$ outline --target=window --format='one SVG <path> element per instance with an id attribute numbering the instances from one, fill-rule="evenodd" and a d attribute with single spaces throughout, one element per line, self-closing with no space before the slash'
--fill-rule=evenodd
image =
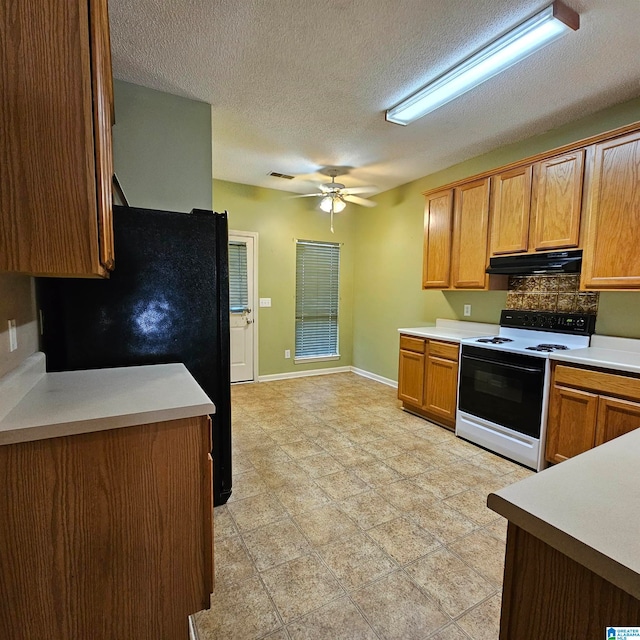
<path id="1" fill-rule="evenodd" d="M 319 360 L 339 358 L 338 343 L 338 316 L 340 244 L 298 240 L 296 244 L 296 333 L 295 360 Z"/>
<path id="2" fill-rule="evenodd" d="M 249 304 L 248 297 L 247 268 L 247 243 L 230 241 L 228 248 L 230 312 L 235 313 L 241 313 L 247 309 Z"/>

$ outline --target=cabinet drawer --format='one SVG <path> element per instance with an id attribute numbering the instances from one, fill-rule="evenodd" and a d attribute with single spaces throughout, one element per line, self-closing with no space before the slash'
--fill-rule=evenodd
<path id="1" fill-rule="evenodd" d="M 458 360 L 459 346 L 456 344 L 429 340 L 429 356 L 435 356 L 450 360 L 456 361 Z"/>
<path id="2" fill-rule="evenodd" d="M 626 376 L 561 365 L 556 365 L 554 383 L 586 389 L 615 396 L 622 396 L 640 401 L 640 379 Z"/>
<path id="3" fill-rule="evenodd" d="M 425 353 L 425 339 L 406 335 L 400 335 L 400 349 L 411 351 L 418 353 Z"/>

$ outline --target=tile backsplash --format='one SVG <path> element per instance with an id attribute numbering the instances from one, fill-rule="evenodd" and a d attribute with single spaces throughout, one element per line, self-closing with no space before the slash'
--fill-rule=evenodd
<path id="1" fill-rule="evenodd" d="M 583 292 L 579 291 L 580 274 L 562 274 L 554 275 L 510 276 L 506 307 L 510 309 L 555 312 L 580 313 L 596 314 L 598 310 L 599 292 Z"/>

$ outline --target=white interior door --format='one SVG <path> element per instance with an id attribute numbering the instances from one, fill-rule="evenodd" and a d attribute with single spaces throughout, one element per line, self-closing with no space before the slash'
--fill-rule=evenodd
<path id="1" fill-rule="evenodd" d="M 251 381 L 255 380 L 255 324 L 254 319 L 257 315 L 254 308 L 254 282 L 255 248 L 254 237 L 230 233 L 229 240 L 230 317 L 231 382 L 240 382 Z"/>

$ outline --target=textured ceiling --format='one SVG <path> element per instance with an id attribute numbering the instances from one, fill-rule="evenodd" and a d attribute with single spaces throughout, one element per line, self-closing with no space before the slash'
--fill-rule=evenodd
<path id="1" fill-rule="evenodd" d="M 580 28 L 460 98 L 407 127 L 386 123 L 384 111 L 465 57 L 543 7 L 550 2 L 526 0 L 109 0 L 115 78 L 212 104 L 214 178 L 303 193 L 311 188 L 310 180 L 327 181 L 315 171 L 326 165 L 352 165 L 354 171 L 339 180 L 349 186 L 373 184 L 382 192 L 502 145 L 534 135 L 640 94 L 640 0 L 565 0 L 582 17 Z M 297 176 L 289 182 L 267 176 L 270 170 Z"/>

